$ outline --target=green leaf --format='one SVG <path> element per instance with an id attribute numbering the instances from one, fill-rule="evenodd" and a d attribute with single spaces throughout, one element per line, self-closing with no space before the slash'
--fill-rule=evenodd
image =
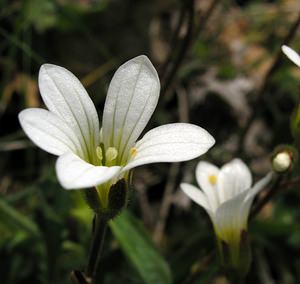
<path id="1" fill-rule="evenodd" d="M 162 256 L 160 254 L 146 232 L 142 224 L 132 215 L 128 211 L 123 211 L 123 213 L 112 221 L 110 222 L 110 226 L 123 251 L 137 270 L 145 283 L 150 284 L 156 283 L 157 284 L 167 284 L 172 283 L 172 279 L 169 266 Z"/>
<path id="2" fill-rule="evenodd" d="M 34 223 L 27 217 L 20 213 L 16 210 L 10 205 L 3 200 L 0 200 L 0 223 L 6 226 L 9 230 L 21 229 L 25 231 L 35 237 L 39 237 L 40 236 L 40 232 L 38 228 L 35 223 Z"/>

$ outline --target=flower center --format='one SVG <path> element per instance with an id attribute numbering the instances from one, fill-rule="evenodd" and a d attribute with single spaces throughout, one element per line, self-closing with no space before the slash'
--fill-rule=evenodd
<path id="1" fill-rule="evenodd" d="M 97 161 L 96 165 L 101 166 L 105 166 L 109 167 L 114 166 L 120 166 L 124 165 L 132 158 L 136 157 L 136 156 L 138 152 L 137 148 L 133 147 L 128 151 L 130 152 L 126 154 L 128 155 L 121 155 L 116 147 L 108 147 L 105 151 L 104 145 L 100 143 L 100 146 L 97 146 L 95 151 L 97 157 Z"/>
<path id="2" fill-rule="evenodd" d="M 103 155 L 104 149 L 102 146 L 98 146 L 96 149 L 96 154 L 99 160 L 100 164 L 100 165 L 107 166 L 112 166 L 116 165 L 118 154 L 118 150 L 114 147 L 107 147 L 109 148 L 105 151 L 105 155 Z"/>
<path id="3" fill-rule="evenodd" d="M 215 175 L 209 175 L 208 178 L 209 183 L 213 186 L 216 185 L 217 181 L 217 176 Z"/>

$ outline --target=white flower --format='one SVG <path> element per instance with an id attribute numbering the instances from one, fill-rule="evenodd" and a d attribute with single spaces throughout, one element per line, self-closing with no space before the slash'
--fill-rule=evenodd
<path id="1" fill-rule="evenodd" d="M 196 179 L 202 190 L 190 184 L 182 183 L 181 188 L 190 198 L 205 209 L 209 215 L 213 224 L 218 240 L 230 245 L 239 244 L 242 231 L 247 231 L 247 221 L 251 206 L 255 196 L 271 179 L 271 172 L 253 186 L 252 185 L 252 176 L 247 166 L 239 159 L 235 159 L 226 164 L 220 169 L 208 162 L 200 161 L 196 169 Z"/>
<path id="2" fill-rule="evenodd" d="M 183 123 L 176 123 L 157 127 L 145 134 L 143 138 L 136 142 L 149 120 L 157 104 L 160 88 L 159 78 L 155 69 L 146 56 L 138 56 L 122 65 L 115 73 L 109 87 L 103 114 L 102 127 L 100 132 L 97 112 L 93 103 L 79 80 L 70 72 L 64 68 L 48 64 L 42 66 L 39 73 L 39 86 L 42 98 L 48 110 L 31 108 L 22 111 L 19 115 L 19 120 L 24 131 L 35 144 L 44 150 L 59 157 L 56 164 L 56 170 L 59 182 L 65 189 L 76 189 L 97 186 L 100 195 L 105 199 L 112 184 L 123 178 L 127 179 L 130 170 L 140 165 L 157 162 L 174 162 L 190 160 L 203 154 L 215 143 L 214 138 L 205 130 L 195 125 Z"/>
<path id="3" fill-rule="evenodd" d="M 294 63 L 299 67 L 300 67 L 300 57 L 298 53 L 291 48 L 285 45 L 284 44 L 281 48 L 283 53 Z"/>

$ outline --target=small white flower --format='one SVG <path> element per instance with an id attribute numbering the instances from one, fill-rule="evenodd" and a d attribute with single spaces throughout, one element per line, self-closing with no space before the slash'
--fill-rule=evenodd
<path id="1" fill-rule="evenodd" d="M 283 53 L 294 63 L 299 67 L 300 67 L 300 57 L 298 53 L 296 51 L 289 47 L 285 45 L 284 44 L 281 48 Z"/>
<path id="2" fill-rule="evenodd" d="M 191 184 L 182 183 L 181 188 L 190 198 L 201 206 L 206 210 L 210 217 L 219 241 L 223 241 L 229 245 L 239 244 L 242 231 L 247 231 L 247 221 L 251 206 L 255 196 L 271 179 L 271 172 L 253 186 L 252 185 L 252 176 L 247 166 L 239 159 L 235 159 L 226 164 L 220 169 L 208 162 L 200 161 L 196 169 L 196 178 L 201 190 Z"/>
<path id="3" fill-rule="evenodd" d="M 106 200 L 110 186 L 122 178 L 127 179 L 129 170 L 140 165 L 157 162 L 174 162 L 190 160 L 204 154 L 215 142 L 213 137 L 205 130 L 195 125 L 183 123 L 176 123 L 157 127 L 145 134 L 143 138 L 136 142 L 149 120 L 157 104 L 160 88 L 159 78 L 155 69 L 146 56 L 138 56 L 122 65 L 115 73 L 109 87 L 103 113 L 102 128 L 100 132 L 97 112 L 93 103 L 79 80 L 70 72 L 64 68 L 48 64 L 42 66 L 39 73 L 39 88 L 44 102 L 48 109 L 25 109 L 19 115 L 19 120 L 24 131 L 35 144 L 44 150 L 59 157 L 56 164 L 56 170 L 59 182 L 65 189 L 76 189 L 97 186 L 100 195 Z"/>

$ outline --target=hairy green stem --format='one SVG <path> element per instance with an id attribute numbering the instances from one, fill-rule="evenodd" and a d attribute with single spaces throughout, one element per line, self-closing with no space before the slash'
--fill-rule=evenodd
<path id="1" fill-rule="evenodd" d="M 93 233 L 91 245 L 89 254 L 87 267 L 85 273 L 86 277 L 92 279 L 92 283 L 95 283 L 96 274 L 100 267 L 100 262 L 103 245 L 104 242 L 107 225 L 107 219 L 99 215 L 101 214 L 95 214 L 93 228 Z"/>

